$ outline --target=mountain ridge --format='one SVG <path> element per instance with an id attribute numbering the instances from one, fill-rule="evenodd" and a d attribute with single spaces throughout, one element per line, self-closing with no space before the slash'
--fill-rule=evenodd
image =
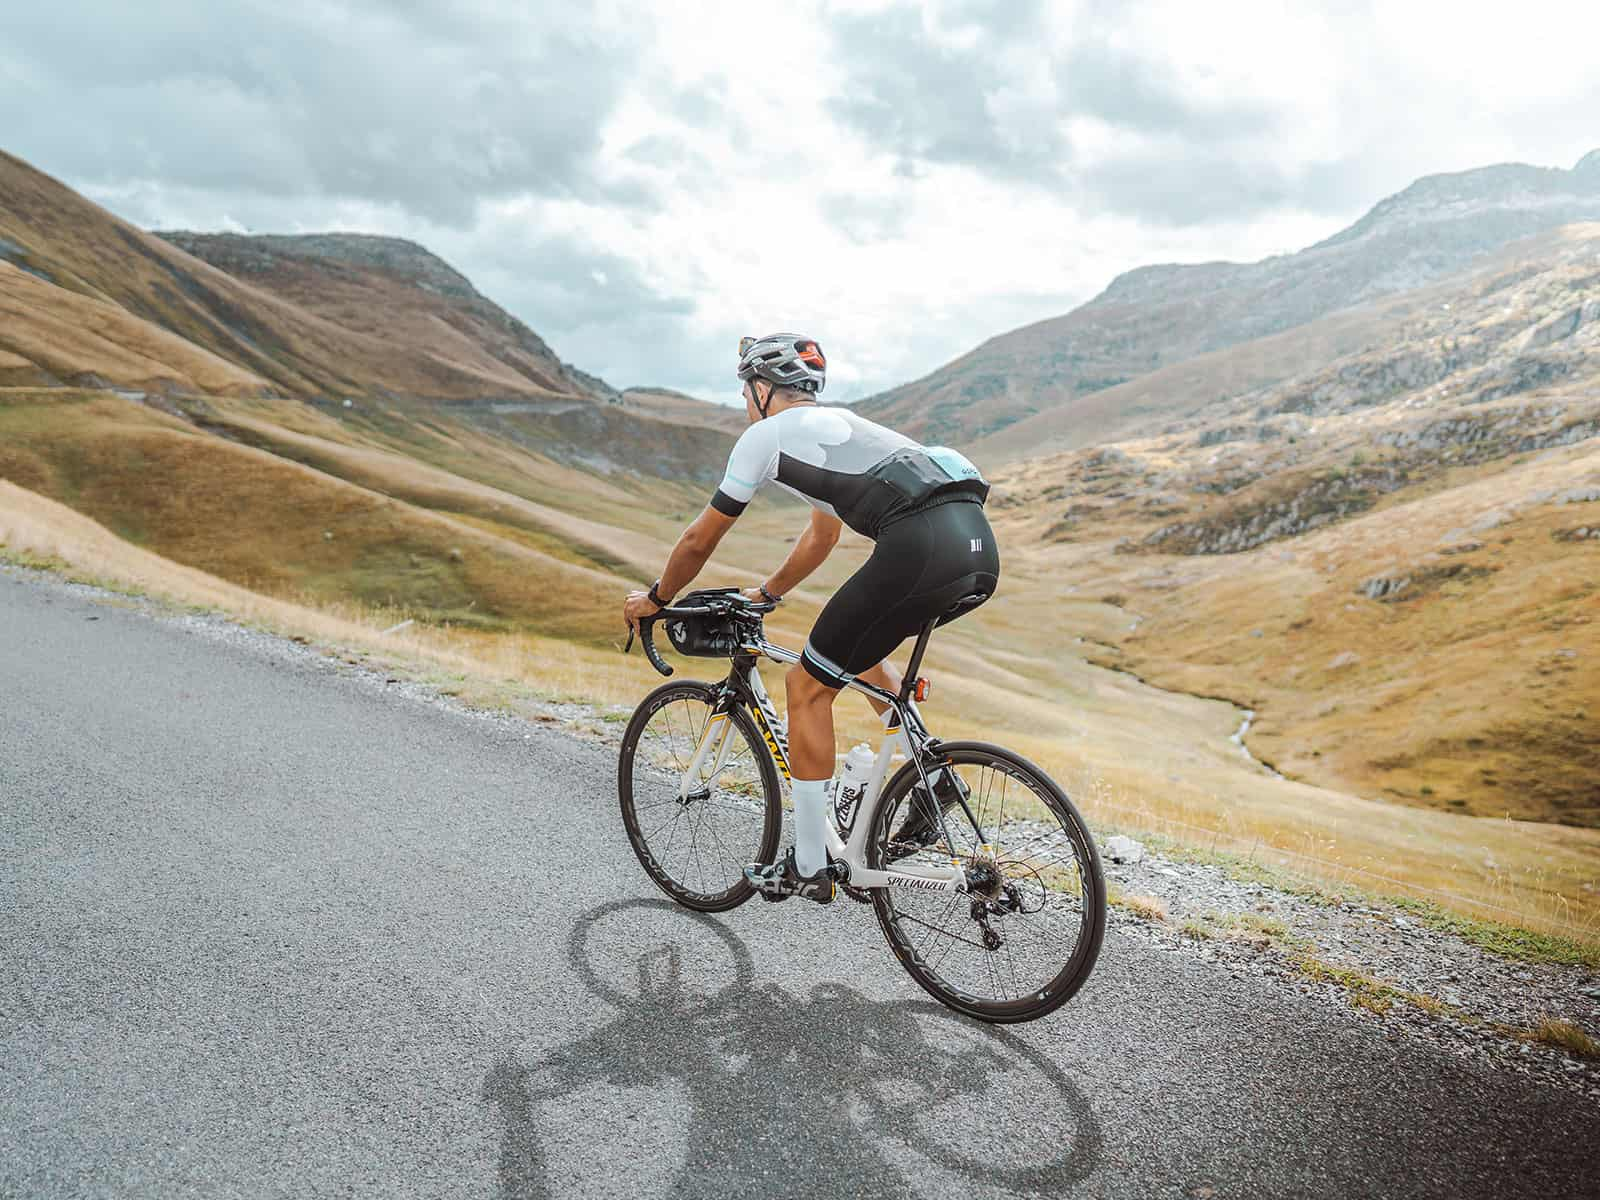
<path id="1" fill-rule="evenodd" d="M 1100 294 L 1068 313 L 999 334 L 924 377 L 856 403 L 856 410 L 928 440 L 974 441 L 1042 411 L 1058 407 L 1069 413 L 1075 401 L 1183 360 L 1285 331 L 1306 322 L 1446 277 L 1505 243 L 1574 221 L 1600 219 L 1599 151 L 1584 156 L 1572 171 L 1510 164 L 1424 178 L 1377 204 L 1353 225 L 1304 250 L 1251 263 L 1151 264 L 1118 275 Z"/>

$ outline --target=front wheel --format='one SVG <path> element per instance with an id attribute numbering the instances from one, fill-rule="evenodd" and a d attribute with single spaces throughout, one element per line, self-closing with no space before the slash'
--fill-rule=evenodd
<path id="1" fill-rule="evenodd" d="M 1073 996 L 1092 971 L 1103 939 L 1106 916 L 1105 886 L 1100 861 L 1088 826 L 1069 798 L 1049 776 L 1026 759 L 1000 747 L 978 742 L 940 744 L 937 763 L 926 764 L 938 801 L 930 801 L 915 763 L 909 763 L 888 782 L 874 808 L 867 862 L 873 869 L 942 868 L 956 860 L 966 872 L 969 891 L 953 892 L 891 887 L 873 889 L 873 901 L 882 930 L 905 969 L 931 995 L 958 1012 L 992 1023 L 1024 1022 L 1047 1015 Z M 946 772 L 962 786 L 975 825 L 935 770 Z"/>
<path id="2" fill-rule="evenodd" d="M 781 792 L 776 770 L 749 716 L 740 706 L 717 711 L 718 690 L 706 682 L 686 681 L 665 684 L 648 695 L 635 711 L 624 733 L 618 767 L 619 798 L 627 835 L 643 867 L 662 891 L 688 908 L 709 912 L 731 909 L 755 894 L 742 874 L 745 864 L 773 861 L 781 831 Z"/>

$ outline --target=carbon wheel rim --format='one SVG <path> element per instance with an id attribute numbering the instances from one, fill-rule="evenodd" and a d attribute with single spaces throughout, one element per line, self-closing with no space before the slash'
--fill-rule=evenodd
<path id="1" fill-rule="evenodd" d="M 768 798 L 761 757 L 765 752 L 743 722 L 728 714 L 713 714 L 710 694 L 697 691 L 663 695 L 649 705 L 632 748 L 631 770 L 625 799 L 635 847 L 648 870 L 684 898 L 713 903 L 749 891 L 742 872 L 745 865 L 762 859 L 768 836 Z M 698 745 L 709 737 L 712 749 L 695 772 L 690 771 Z"/>
<path id="2" fill-rule="evenodd" d="M 1045 780 L 1017 764 L 968 751 L 948 765 L 968 788 L 968 801 L 983 830 L 982 839 L 958 807 L 945 818 L 953 846 L 940 836 L 927 846 L 893 837 L 920 814 L 929 821 L 932 812 L 919 785 L 886 800 L 879 812 L 875 840 L 895 866 L 944 867 L 957 860 L 976 884 L 971 894 L 886 888 L 879 903 L 884 928 L 911 973 L 936 996 L 962 1010 L 997 1019 L 1017 1019 L 1054 1008 L 1081 980 L 1083 959 L 1093 951 L 1096 910 L 1104 905 L 1086 831 Z"/>

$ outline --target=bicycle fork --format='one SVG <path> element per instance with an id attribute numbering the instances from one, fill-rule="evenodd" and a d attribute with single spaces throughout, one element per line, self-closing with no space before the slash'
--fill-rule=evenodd
<path id="1" fill-rule="evenodd" d="M 728 711 L 714 711 L 708 719 L 694 754 L 680 780 L 678 800 L 685 804 L 695 792 L 709 789 L 725 766 L 732 723 Z M 700 772 L 708 757 L 712 758 L 711 769 L 702 782 Z"/>

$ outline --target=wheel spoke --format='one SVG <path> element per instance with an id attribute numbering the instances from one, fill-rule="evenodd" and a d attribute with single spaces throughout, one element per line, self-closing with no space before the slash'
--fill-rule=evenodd
<path id="1" fill-rule="evenodd" d="M 623 804 L 630 821 L 628 829 L 646 869 L 670 895 L 696 908 L 727 908 L 749 897 L 742 867 L 769 854 L 768 841 L 778 834 L 767 793 L 772 785 L 757 756 L 760 748 L 737 712 L 728 714 L 726 727 L 713 726 L 711 694 L 700 685 L 685 684 L 682 693 L 669 692 L 641 719 L 643 727 L 632 741 L 633 757 L 625 778 Z M 693 772 L 689 769 L 706 739 L 705 757 Z"/>
<path id="2" fill-rule="evenodd" d="M 976 843 L 950 829 L 958 844 L 948 849 L 967 871 L 973 890 L 948 896 L 908 889 L 881 889 L 873 897 L 887 918 L 884 929 L 903 950 L 902 963 L 936 996 L 972 1015 L 1007 1014 L 1007 1020 L 1031 1006 L 1045 1012 L 1068 994 L 1093 961 L 1077 953 L 1086 936 L 1097 936 L 1103 920 L 1103 888 L 1089 880 L 1090 851 L 1081 844 L 1082 822 L 1049 780 L 1027 770 L 1025 764 L 974 748 L 943 751 L 948 769 L 963 778 L 972 812 Z M 884 802 L 876 815 L 874 855 L 888 857 L 887 835 L 904 827 L 906 815 L 924 806 L 923 790 L 914 785 Z M 900 862 L 949 861 L 936 844 L 901 857 Z M 1039 873 L 1051 870 L 1065 874 L 1067 890 L 1059 891 Z M 982 941 L 985 927 L 1000 939 L 992 951 Z M 968 912 L 968 906 L 984 906 L 981 920 Z"/>

